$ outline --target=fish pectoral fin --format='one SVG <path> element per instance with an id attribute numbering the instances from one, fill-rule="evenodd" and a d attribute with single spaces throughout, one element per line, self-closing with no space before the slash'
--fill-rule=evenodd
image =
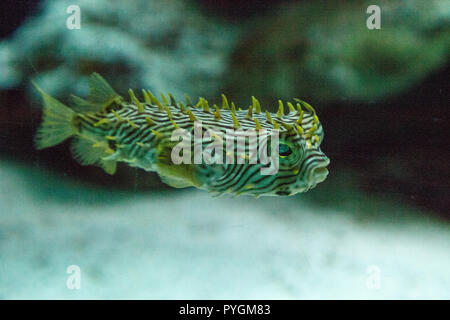
<path id="1" fill-rule="evenodd" d="M 172 162 L 171 155 L 172 149 L 176 144 L 176 142 L 170 141 L 163 141 L 158 145 L 157 150 L 158 154 L 157 158 L 156 167 L 157 171 L 161 178 L 163 182 L 173 187 L 178 188 L 183 188 L 187 187 L 194 186 L 198 187 L 198 183 L 195 180 L 195 165 L 182 163 L 178 165 Z"/>
<path id="2" fill-rule="evenodd" d="M 183 188 L 187 187 L 194 186 L 198 187 L 198 183 L 195 182 L 194 173 L 195 175 L 195 166 L 192 164 L 181 164 L 177 165 L 175 164 L 165 157 L 159 157 L 156 165 L 157 171 L 161 178 L 163 182 L 173 187 L 178 188 Z"/>
<path id="3" fill-rule="evenodd" d="M 115 152 L 106 156 L 102 158 L 102 160 L 111 161 L 120 161 L 121 159 L 122 154 L 120 150 L 116 150 Z"/>
<path id="4" fill-rule="evenodd" d="M 85 165 L 89 165 L 97 163 L 100 159 L 107 155 L 105 149 L 101 144 L 96 145 L 93 140 L 84 138 L 80 136 L 74 139 L 71 146 L 72 153 L 74 157 L 80 164 Z"/>
<path id="5" fill-rule="evenodd" d="M 162 181 L 168 185 L 175 188 L 184 188 L 192 186 L 194 186 L 191 181 L 184 179 L 186 178 L 181 177 L 165 175 L 158 171 Z"/>
<path id="6" fill-rule="evenodd" d="M 80 136 L 75 139 L 72 143 L 71 147 L 72 153 L 74 157 L 80 164 L 85 165 L 89 165 L 96 164 L 103 168 L 106 173 L 110 174 L 114 174 L 116 170 L 116 162 L 114 159 L 110 158 L 112 150 L 109 147 L 106 142 L 96 142 L 90 139 L 84 138 Z"/>
<path id="7" fill-rule="evenodd" d="M 101 159 L 99 163 L 99 164 L 107 174 L 113 175 L 116 171 L 117 166 L 117 162 L 112 160 L 109 160 Z"/>

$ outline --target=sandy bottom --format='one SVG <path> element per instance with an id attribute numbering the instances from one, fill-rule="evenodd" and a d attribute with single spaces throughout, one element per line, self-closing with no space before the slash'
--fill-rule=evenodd
<path id="1" fill-rule="evenodd" d="M 0 299 L 38 298 L 75 299 L 83 298 L 216 299 L 242 299 L 389 298 L 450 298 L 450 225 L 395 204 L 386 204 L 368 207 L 365 203 L 358 203 L 351 211 L 325 208 L 304 200 L 302 196 L 271 198 L 212 198 L 208 193 L 195 190 L 137 193 L 104 190 L 90 186 L 42 170 L 0 161 Z M 73 291 L 66 287 L 67 269 L 71 265 L 80 266 L 81 289 Z"/>

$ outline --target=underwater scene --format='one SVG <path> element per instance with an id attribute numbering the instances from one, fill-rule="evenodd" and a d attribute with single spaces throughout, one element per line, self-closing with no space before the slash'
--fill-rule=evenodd
<path id="1" fill-rule="evenodd" d="M 1 0 L 0 35 L 0 299 L 302 299 L 450 299 L 450 110 L 449 106 L 450 0 L 333 1 L 329 0 L 214 0 Z"/>

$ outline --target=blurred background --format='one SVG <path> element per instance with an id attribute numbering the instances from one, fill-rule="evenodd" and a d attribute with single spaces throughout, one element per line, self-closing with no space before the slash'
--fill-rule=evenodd
<path id="1" fill-rule="evenodd" d="M 366 298 L 371 299 L 450 298 L 450 199 L 449 97 L 450 0 L 335 1 L 249 0 L 242 2 L 227 0 L 77 0 L 46 1 L 1 0 L 0 13 L 0 298 L 96 298 L 255 299 Z M 187 94 L 217 102 L 222 92 L 245 108 L 254 94 L 266 109 L 275 110 L 277 99 L 301 98 L 315 106 L 326 132 L 322 150 L 331 158 L 329 178 L 310 192 L 292 197 L 260 198 L 213 198 L 204 192 L 192 189 L 175 190 L 164 185 L 155 174 L 122 165 L 113 177 L 94 166 L 80 166 L 71 158 L 69 142 L 38 153 L 31 142 L 41 117 L 40 101 L 30 84 L 31 79 L 52 95 L 66 102 L 70 94 L 88 95 L 88 75 L 93 72 L 101 73 L 121 95 L 132 89 L 148 88 L 154 92 L 172 92 L 178 100 Z M 79 265 L 81 272 L 81 290 L 71 290 L 66 287 L 68 265 Z M 381 7 L 381 29 L 369 30 L 366 25 L 368 5 Z M 81 12 L 81 29 L 68 29 L 66 23 L 69 5 L 78 5 Z"/>

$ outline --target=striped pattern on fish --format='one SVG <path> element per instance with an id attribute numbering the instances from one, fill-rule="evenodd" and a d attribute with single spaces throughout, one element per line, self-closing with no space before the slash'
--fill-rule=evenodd
<path id="1" fill-rule="evenodd" d="M 203 97 L 194 105 L 188 96 L 185 103 L 177 101 L 171 94 L 157 98 L 148 90 L 142 90 L 142 100 L 138 99 L 133 91 L 129 90 L 129 101 L 118 95 L 100 75 L 93 73 L 90 78 L 91 93 L 87 99 L 73 96 L 73 104 L 70 108 L 47 94 L 35 85 L 43 97 L 43 121 L 35 136 L 36 148 L 41 149 L 58 144 L 69 138 L 73 138 L 71 149 L 75 159 L 84 165 L 98 165 L 111 175 L 116 171 L 117 161 L 149 171 L 156 171 L 165 182 L 174 187 L 194 186 L 216 194 L 230 193 L 235 195 L 246 194 L 255 196 L 268 195 L 291 195 L 311 189 L 326 178 L 329 160 L 319 148 L 324 136 L 322 126 L 314 109 L 307 103 L 298 99 L 294 103 L 279 101 L 278 113 L 263 112 L 258 100 L 252 96 L 252 103 L 246 111 L 238 108 L 223 95 L 221 106 L 211 105 Z M 171 139 L 174 131 L 181 129 L 193 134 L 197 124 L 201 124 L 202 133 L 212 133 L 212 138 L 205 138 L 200 141 L 203 150 L 214 141 L 223 147 L 223 155 L 214 154 L 216 158 L 222 156 L 227 160 L 222 163 L 191 163 L 174 164 L 171 157 L 173 148 L 178 143 Z M 261 163 L 251 163 L 248 155 L 250 138 L 244 135 L 249 129 L 259 133 L 264 131 L 270 134 L 256 141 L 260 145 L 266 145 L 272 154 L 276 154 L 279 167 L 275 174 L 262 174 L 260 169 L 268 165 Z M 244 153 L 233 144 L 231 152 L 225 145 L 225 141 L 242 136 L 246 143 Z M 279 150 L 270 150 L 272 139 L 270 133 L 277 131 Z M 245 160 L 240 162 L 239 155 Z"/>

